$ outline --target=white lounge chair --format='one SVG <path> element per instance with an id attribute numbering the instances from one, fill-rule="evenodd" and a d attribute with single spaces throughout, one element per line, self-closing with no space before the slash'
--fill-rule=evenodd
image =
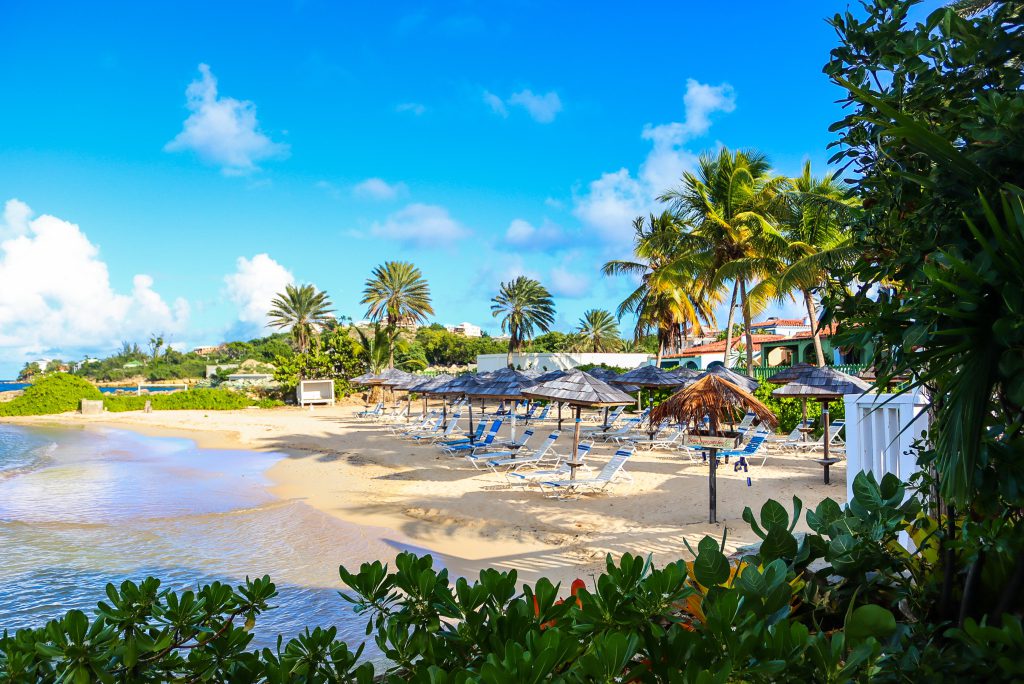
<path id="1" fill-rule="evenodd" d="M 518 457 L 514 451 L 495 452 L 472 455 L 467 457 L 474 466 L 479 469 L 481 464 L 495 472 L 500 468 L 506 468 L 511 471 L 517 469 L 523 465 L 536 465 L 545 460 L 550 460 L 552 456 L 557 460 L 558 456 L 553 450 L 553 446 L 561 434 L 556 429 L 546 439 L 532 454 Z"/>
<path id="2" fill-rule="evenodd" d="M 541 480 L 555 480 L 570 476 L 572 468 L 565 462 L 559 462 L 554 469 L 540 470 L 525 470 L 520 472 L 510 470 L 503 473 L 510 484 L 526 486 L 532 481 Z M 577 446 L 576 463 L 581 464 L 578 469 L 590 470 L 589 466 L 585 464 L 594 442 L 582 442 Z"/>
<path id="3" fill-rule="evenodd" d="M 626 462 L 634 452 L 632 446 L 618 449 L 610 460 L 594 478 L 578 479 L 539 480 L 535 482 L 546 496 L 565 496 L 586 491 L 595 492 L 605 490 L 622 471 Z"/>
<path id="4" fill-rule="evenodd" d="M 841 438 L 840 434 L 845 425 L 845 421 L 838 420 L 829 424 L 828 439 L 830 447 L 836 446 L 841 447 L 845 447 L 845 441 Z M 824 448 L 826 435 L 824 433 L 819 439 L 812 441 L 804 442 L 796 446 L 795 449 L 806 451 Z"/>

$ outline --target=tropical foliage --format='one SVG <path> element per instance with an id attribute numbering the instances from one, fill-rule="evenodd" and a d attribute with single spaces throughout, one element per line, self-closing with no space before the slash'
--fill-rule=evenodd
<path id="1" fill-rule="evenodd" d="M 335 395 L 341 397 L 353 392 L 348 379 L 364 372 L 364 363 L 359 359 L 363 349 L 346 328 L 334 328 L 312 338 L 309 349 L 303 354 L 282 355 L 275 359 L 274 377 L 281 385 L 285 393 L 291 393 L 302 379 L 334 379 Z"/>
<path id="2" fill-rule="evenodd" d="M 825 71 L 847 91 L 846 117 L 833 127 L 839 134 L 834 161 L 850 164 L 863 208 L 852 225 L 859 255 L 845 279 L 860 284 L 854 293 L 833 287 L 826 302 L 827 311 L 849 322 L 845 339 L 877 349 L 873 362 L 881 385 L 899 377 L 910 378 L 906 392 L 925 385 L 933 418 L 928 445 L 919 454 L 926 485 L 940 496 L 930 504 L 941 513 L 941 575 L 929 614 L 937 622 L 965 627 L 974 619 L 1002 630 L 978 632 L 982 638 L 996 638 L 1012 630 L 1024 587 L 1024 443 L 1020 429 L 1024 421 L 1024 140 L 1024 73 L 1019 55 L 1024 54 L 1024 4 L 994 1 L 981 15 L 951 7 L 937 10 L 920 23 L 911 25 L 907 16 L 919 3 L 878 2 L 866 8 L 867 16 L 838 15 L 831 21 L 842 39 Z"/>
<path id="3" fill-rule="evenodd" d="M 610 312 L 600 309 L 592 309 L 585 312 L 579 322 L 574 337 L 573 348 L 577 351 L 583 351 L 595 353 L 616 351 L 620 344 L 618 325 L 614 317 Z"/>
<path id="4" fill-rule="evenodd" d="M 657 355 L 659 363 L 662 355 L 676 351 L 690 333 L 700 334 L 703 324 L 714 325 L 714 309 L 721 300 L 717 289 L 708 287 L 705 277 L 709 273 L 705 265 L 697 264 L 683 243 L 684 227 L 676 215 L 666 212 L 659 216 L 639 217 L 634 221 L 634 261 L 616 260 L 607 262 L 602 269 L 606 275 L 638 277 L 641 282 L 619 306 L 617 313 L 620 318 L 630 313 L 635 316 L 634 340 L 640 341 L 653 331 L 657 340 Z"/>
<path id="5" fill-rule="evenodd" d="M 148 402 L 153 410 L 236 410 L 254 405 L 254 401 L 241 392 L 218 388 L 198 388 L 185 391 L 160 393 L 141 396 L 109 396 L 104 398 L 104 407 L 111 412 L 117 412 L 142 410 Z"/>
<path id="6" fill-rule="evenodd" d="M 507 362 L 511 367 L 513 354 L 521 351 L 525 342 L 531 339 L 536 331 L 547 332 L 554 321 L 554 303 L 548 290 L 539 282 L 525 276 L 520 276 L 510 281 L 501 283 L 499 292 L 492 300 L 491 314 L 496 318 L 501 317 L 501 331 L 509 335 Z"/>
<path id="7" fill-rule="evenodd" d="M 268 313 L 269 324 L 275 327 L 290 330 L 297 349 L 301 353 L 307 350 L 311 337 L 322 327 L 331 320 L 331 303 L 326 293 L 318 290 L 312 285 L 308 284 L 297 286 L 288 284 L 283 293 L 278 294 L 272 301 L 272 307 Z"/>
<path id="8" fill-rule="evenodd" d="M 422 323 L 426 322 L 428 314 L 433 314 L 429 286 L 418 268 L 407 262 L 389 261 L 375 268 L 366 283 L 361 303 L 368 305 L 367 316 L 372 321 L 385 324 L 393 337 L 398 326 Z M 389 348 L 387 360 L 388 366 L 394 366 L 394 348 Z"/>
<path id="9" fill-rule="evenodd" d="M 746 337 L 746 367 L 753 367 L 752 315 L 763 307 L 761 302 L 752 301 L 748 291 L 753 282 L 770 277 L 778 272 L 780 259 L 786 248 L 786 241 L 772 215 L 786 186 L 786 179 L 772 173 L 768 158 L 757 150 L 731 151 L 724 147 L 716 155 L 703 153 L 698 160 L 696 171 L 683 172 L 681 187 L 668 190 L 661 196 L 690 228 L 683 239 L 684 248 L 692 261 L 703 266 L 707 291 L 717 291 L 732 282 L 732 292 L 726 331 L 731 332 L 734 307 L 738 296 Z M 732 350 L 731 337 L 727 336 L 726 350 Z"/>

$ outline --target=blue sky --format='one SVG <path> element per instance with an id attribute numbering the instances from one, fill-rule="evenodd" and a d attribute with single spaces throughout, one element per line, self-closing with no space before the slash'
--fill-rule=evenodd
<path id="1" fill-rule="evenodd" d="M 780 7 L 759 2 L 716 3 L 332 3 L 309 0 L 289 3 L 5 3 L 0 30 L 0 68 L 6 79 L 0 95 L 0 266 L 0 377 L 12 375 L 27 359 L 107 354 L 123 339 L 142 341 L 160 331 L 181 347 L 260 333 L 267 299 L 287 281 L 310 282 L 329 292 L 339 313 L 361 318 L 361 287 L 373 265 L 389 259 L 413 260 L 430 280 L 438 322 L 474 322 L 496 331 L 488 303 L 501 280 L 524 272 L 540 278 L 555 294 L 560 328 L 568 330 L 588 307 L 615 308 L 630 284 L 601 277 L 599 264 L 628 253 L 631 217 L 657 207 L 652 199 L 702 152 L 721 145 L 760 148 L 782 173 L 795 174 L 806 158 L 823 171 L 840 93 L 820 71 L 837 39 L 824 17 L 847 8 L 847 2 L 803 1 Z"/>

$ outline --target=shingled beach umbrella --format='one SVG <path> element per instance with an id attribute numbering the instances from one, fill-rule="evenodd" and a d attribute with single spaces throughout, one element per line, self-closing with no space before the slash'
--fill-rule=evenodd
<path id="1" fill-rule="evenodd" d="M 629 385 L 639 388 L 679 388 L 688 382 L 680 376 L 653 365 L 644 365 L 619 376 L 611 381 L 612 384 L 623 386 Z M 650 420 L 648 424 L 649 435 L 652 440 L 657 425 L 654 420 Z M 638 410 L 641 406 L 641 390 L 637 389 L 637 402 Z"/>
<path id="2" fill-rule="evenodd" d="M 800 373 L 797 379 L 773 391 L 773 396 L 788 397 L 798 397 L 804 399 L 817 399 L 822 405 L 823 447 L 824 451 L 823 458 L 818 461 L 824 468 L 824 484 L 830 484 L 829 467 L 840 460 L 830 458 L 829 411 L 829 402 L 848 394 L 861 394 L 870 389 L 870 384 L 857 377 L 826 367 L 813 367 Z"/>
<path id="3" fill-rule="evenodd" d="M 523 389 L 537 384 L 536 378 L 523 372 L 508 368 L 504 368 L 488 374 L 466 389 L 466 395 L 471 400 L 478 397 L 481 401 L 481 414 L 484 410 L 484 400 L 493 399 L 500 401 L 509 400 L 518 400 L 524 396 Z M 510 440 L 515 441 L 516 412 L 514 405 L 511 414 L 510 427 L 511 431 Z M 470 405 L 470 439 L 473 440 L 472 407 Z"/>
<path id="4" fill-rule="evenodd" d="M 767 378 L 767 382 L 778 385 L 784 385 L 799 379 L 803 373 L 816 368 L 814 365 L 803 362 L 799 362 L 782 370 Z M 807 418 L 806 397 L 802 397 L 801 401 L 803 426 L 806 426 L 808 422 Z"/>
<path id="5" fill-rule="evenodd" d="M 576 409 L 572 454 L 567 464 L 570 468 L 570 479 L 575 479 L 576 469 L 582 464 L 576 461 L 580 437 L 581 407 L 603 407 L 632 404 L 632 397 L 619 389 L 582 371 L 573 369 L 561 377 L 523 389 L 523 395 L 528 397 L 568 403 Z"/>
<path id="6" fill-rule="evenodd" d="M 412 389 L 416 386 L 423 383 L 425 379 L 424 377 L 409 373 L 406 373 L 406 378 L 402 380 L 398 381 L 391 385 L 392 390 L 406 391 L 407 395 L 406 422 L 410 421 L 411 415 L 411 401 Z"/>
<path id="7" fill-rule="evenodd" d="M 550 371 L 546 372 L 534 378 L 535 382 L 534 384 L 539 384 L 564 377 L 568 372 L 568 371 L 560 369 Z M 561 431 L 563 419 L 562 414 L 562 402 L 557 402 L 557 414 L 558 430 Z M 599 377 L 595 375 L 594 377 Z"/>
<path id="8" fill-rule="evenodd" d="M 709 453 L 709 523 L 717 523 L 717 452 L 719 448 L 728 447 L 728 438 L 724 440 L 718 434 L 720 424 L 734 421 L 738 411 L 750 411 L 762 422 L 774 427 L 779 422 L 770 409 L 743 388 L 713 373 L 709 373 L 700 379 L 676 393 L 653 409 L 651 413 L 651 421 L 671 418 L 683 424 L 700 424 L 706 416 L 709 420 L 709 434 L 703 437 L 698 435 L 692 438 L 698 445 L 707 446 Z"/>
<path id="9" fill-rule="evenodd" d="M 447 426 L 447 403 L 449 398 L 454 397 L 464 396 L 468 388 L 478 381 L 478 375 L 468 373 L 455 377 L 451 380 L 435 389 L 434 393 L 444 397 L 443 410 L 443 424 L 446 429 Z M 472 406 L 470 403 L 470 420 L 472 423 Z"/>
<path id="10" fill-rule="evenodd" d="M 423 395 L 423 410 L 425 415 L 428 407 L 427 396 L 435 394 L 436 389 L 445 385 L 449 382 L 454 379 L 454 376 L 447 374 L 442 374 L 432 378 L 422 379 L 410 388 L 412 391 Z"/>

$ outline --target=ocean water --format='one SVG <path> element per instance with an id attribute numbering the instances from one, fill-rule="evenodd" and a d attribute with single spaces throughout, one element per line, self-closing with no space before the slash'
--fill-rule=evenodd
<path id="1" fill-rule="evenodd" d="M 30 383 L 25 383 L 13 381 L 0 381 L 0 392 L 18 390 L 22 390 L 30 386 Z M 99 388 L 102 393 L 114 393 L 118 391 L 131 391 L 133 392 L 137 390 L 137 386 L 124 386 L 120 387 L 103 387 Z M 151 393 L 157 392 L 174 391 L 180 388 L 172 387 L 165 388 L 157 387 L 147 387 L 145 388 Z"/>
<path id="2" fill-rule="evenodd" d="M 108 583 L 154 575 L 162 579 L 164 587 L 181 590 L 214 580 L 238 583 L 248 576 L 270 575 L 280 591 L 272 609 L 257 619 L 255 645 L 272 647 L 278 635 L 295 636 L 305 627 L 337 625 L 340 636 L 354 645 L 365 640 L 365 618 L 356 618 L 337 592 L 343 588 L 337 573 L 339 563 L 351 567 L 375 557 L 390 561 L 402 547 L 383 531 L 346 524 L 297 501 L 278 500 L 268 490 L 264 471 L 283 455 L 241 451 L 198 449 L 191 440 L 146 437 L 127 431 L 108 429 L 37 429 L 0 424 L 0 600 L 0 630 L 40 625 L 74 607 L 92 614 Z M 376 647 L 370 642 L 366 651 L 372 655 Z"/>

